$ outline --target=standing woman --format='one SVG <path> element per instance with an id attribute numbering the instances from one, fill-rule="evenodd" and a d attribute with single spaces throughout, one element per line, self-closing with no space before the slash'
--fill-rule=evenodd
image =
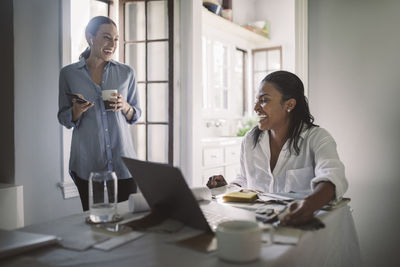
<path id="1" fill-rule="evenodd" d="M 129 126 L 137 121 L 141 114 L 138 99 L 138 94 L 136 85 L 135 74 L 132 68 L 124 64 L 111 60 L 116 50 L 119 36 L 116 25 L 109 17 L 98 16 L 91 19 L 85 30 L 85 36 L 89 46 L 81 55 L 79 61 L 65 67 L 60 71 L 59 84 L 59 104 L 58 119 L 60 123 L 69 129 L 73 127 L 69 167 L 70 173 L 78 189 L 84 211 L 88 210 L 88 179 L 91 171 L 114 171 L 118 178 L 118 202 L 127 200 L 130 194 L 136 192 L 136 186 L 130 173 L 121 160 L 121 156 L 136 158 L 130 133 Z M 114 109 L 110 111 L 106 111 L 102 98 L 102 90 L 109 90 L 116 89 L 117 91 L 110 100 Z M 71 94 L 77 95 L 88 102 L 80 103 Z"/>
<path id="2" fill-rule="evenodd" d="M 344 166 L 340 160 L 336 148 L 336 143 L 330 134 L 324 129 L 314 124 L 314 118 L 310 113 L 302 81 L 295 75 L 286 71 L 277 71 L 266 76 L 260 84 L 254 109 L 258 117 L 258 126 L 246 134 L 242 142 L 240 159 L 241 165 L 241 174 L 231 183 L 244 187 L 264 192 L 304 192 L 308 194 L 304 200 L 292 203 L 289 214 L 284 217 L 283 224 L 296 225 L 303 224 L 311 220 L 314 212 L 330 202 L 340 200 L 347 189 L 348 185 L 345 175 Z M 213 188 L 226 185 L 224 177 L 220 175 L 209 177 L 207 186 Z"/>

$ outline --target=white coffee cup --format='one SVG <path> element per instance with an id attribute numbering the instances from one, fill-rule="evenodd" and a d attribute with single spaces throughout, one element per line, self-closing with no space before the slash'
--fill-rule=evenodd
<path id="1" fill-rule="evenodd" d="M 254 261 L 258 259 L 260 255 L 261 243 L 261 230 L 256 222 L 235 220 L 236 221 L 230 221 L 224 222 L 218 225 L 216 232 L 218 251 L 218 257 L 223 260 L 233 262 L 242 263 Z"/>
<path id="2" fill-rule="evenodd" d="M 114 106 L 112 106 L 110 105 L 115 103 L 108 100 L 110 99 L 113 98 L 115 98 L 114 93 L 118 93 L 118 90 L 116 89 L 112 89 L 108 90 L 102 90 L 102 97 L 104 104 L 105 110 L 113 110 L 115 109 Z"/>

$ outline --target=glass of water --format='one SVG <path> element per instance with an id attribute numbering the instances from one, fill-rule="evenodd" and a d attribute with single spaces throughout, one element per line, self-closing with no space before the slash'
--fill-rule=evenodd
<path id="1" fill-rule="evenodd" d="M 117 178 L 115 172 L 107 171 L 102 172 L 91 172 L 89 179 L 89 197 L 90 219 L 93 223 L 104 223 L 113 221 L 117 215 L 117 197 L 118 187 Z"/>

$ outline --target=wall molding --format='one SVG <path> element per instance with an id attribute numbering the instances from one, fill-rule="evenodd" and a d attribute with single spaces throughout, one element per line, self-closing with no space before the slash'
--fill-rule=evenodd
<path id="1" fill-rule="evenodd" d="M 66 128 L 60 125 L 60 134 L 61 136 L 60 141 L 61 153 L 60 157 L 61 165 L 61 180 L 59 183 L 59 187 L 61 188 L 64 198 L 64 199 L 71 198 L 79 196 L 78 191 L 72 179 L 69 174 L 69 168 L 70 146 L 72 138 L 72 130 Z M 71 39 L 70 35 L 71 29 L 71 24 L 70 20 L 71 12 L 71 0 L 61 0 L 60 11 L 60 31 L 61 33 L 59 42 L 60 44 L 60 63 L 61 61 L 60 69 L 64 66 L 71 63 Z"/>
<path id="2" fill-rule="evenodd" d="M 64 199 L 75 198 L 75 197 L 79 197 L 79 192 L 77 188 L 73 182 L 60 182 L 59 184 L 58 182 L 59 189 L 60 187 L 63 194 Z"/>

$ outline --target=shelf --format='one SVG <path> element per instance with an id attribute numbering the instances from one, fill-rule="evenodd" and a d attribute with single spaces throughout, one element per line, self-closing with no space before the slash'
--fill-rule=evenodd
<path id="1" fill-rule="evenodd" d="M 210 27 L 221 29 L 225 32 L 234 35 L 250 42 L 256 45 L 264 45 L 268 44 L 269 40 L 267 37 L 260 35 L 249 30 L 245 28 L 211 12 L 203 7 L 202 11 L 202 15 L 203 25 Z"/>

